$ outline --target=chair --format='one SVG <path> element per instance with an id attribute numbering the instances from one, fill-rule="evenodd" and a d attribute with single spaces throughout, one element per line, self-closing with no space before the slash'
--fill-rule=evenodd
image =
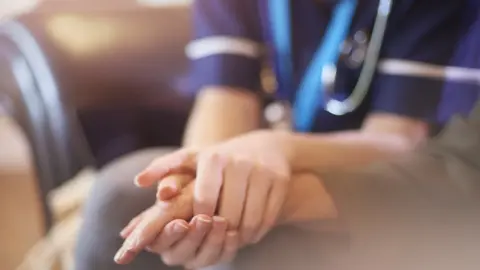
<path id="1" fill-rule="evenodd" d="M 59 7 L 41 6 L 35 11 L 4 23 L 0 25 L 0 104 L 22 128 L 30 143 L 33 153 L 45 210 L 47 214 L 47 227 L 51 224 L 46 199 L 48 192 L 72 177 L 82 168 L 89 165 L 101 166 L 120 155 L 141 148 L 156 145 L 178 145 L 193 98 L 182 90 L 188 90 L 188 84 L 185 79 L 189 64 L 182 50 L 190 38 L 189 8 L 185 6 L 150 8 L 135 6 L 80 6 L 66 4 Z M 113 153 L 105 154 L 109 149 L 114 149 Z"/>

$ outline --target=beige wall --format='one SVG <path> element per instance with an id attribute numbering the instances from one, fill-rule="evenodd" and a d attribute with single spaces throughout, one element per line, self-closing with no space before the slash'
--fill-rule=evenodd
<path id="1" fill-rule="evenodd" d="M 43 218 L 39 201 L 35 176 L 34 175 L 30 152 L 27 142 L 20 130 L 10 119 L 0 116 L 0 157 L 0 237 L 2 244 L 0 247 L 0 270 L 13 270 L 20 262 L 25 254 L 40 238 L 43 234 Z"/>

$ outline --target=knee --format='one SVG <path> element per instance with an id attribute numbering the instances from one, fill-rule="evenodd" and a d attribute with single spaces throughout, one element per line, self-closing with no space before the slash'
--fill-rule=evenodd
<path id="1" fill-rule="evenodd" d="M 88 198 L 84 214 L 86 223 L 93 222 L 97 225 L 101 225 L 106 222 L 111 227 L 121 227 L 133 217 L 152 204 L 155 200 L 155 189 L 141 189 L 135 186 L 133 180 L 136 174 L 146 167 L 154 158 L 160 155 L 159 150 L 147 150 L 130 154 L 115 161 L 108 165 L 100 172 L 96 181 Z"/>
<path id="2" fill-rule="evenodd" d="M 102 170 L 95 182 L 87 201 L 83 215 L 83 220 L 76 248 L 76 265 L 77 269 L 117 269 L 113 263 L 112 259 L 116 251 L 121 245 L 123 241 L 119 236 L 119 233 L 123 227 L 127 225 L 130 220 L 154 203 L 156 188 L 150 189 L 140 189 L 135 186 L 133 182 L 133 177 L 144 168 L 155 158 L 162 154 L 165 151 L 151 150 L 147 150 L 134 153 L 121 158 L 113 162 Z M 142 269 L 148 266 L 145 266 L 138 269 Z M 149 258 L 152 260 L 159 258 Z"/>

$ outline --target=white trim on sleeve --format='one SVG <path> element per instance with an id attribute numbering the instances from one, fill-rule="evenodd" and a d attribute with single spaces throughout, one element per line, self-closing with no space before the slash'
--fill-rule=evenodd
<path id="1" fill-rule="evenodd" d="M 442 66 L 419 62 L 396 59 L 385 59 L 378 62 L 377 71 L 381 74 L 403 76 L 426 78 L 458 82 L 467 83 L 472 83 L 480 85 L 480 69 L 467 68 L 451 66 Z"/>
<path id="2" fill-rule="evenodd" d="M 196 60 L 210 56 L 215 55 L 222 54 L 226 54 L 237 55 L 246 57 L 251 58 L 259 58 L 263 53 L 263 47 L 260 43 L 250 40 L 243 38 L 234 37 L 226 36 L 215 36 L 196 40 L 192 42 L 186 46 L 186 56 L 192 60 Z"/>

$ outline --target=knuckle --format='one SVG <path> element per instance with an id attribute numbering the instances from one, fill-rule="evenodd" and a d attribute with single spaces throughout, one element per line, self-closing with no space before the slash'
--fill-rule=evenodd
<path id="1" fill-rule="evenodd" d="M 212 150 L 208 150 L 201 153 L 200 158 L 207 162 L 211 163 L 212 162 L 217 162 L 215 161 L 219 160 L 220 156 L 218 152 Z"/>
<path id="2" fill-rule="evenodd" d="M 242 172 L 247 175 L 252 174 L 250 173 L 254 172 L 254 169 L 259 167 L 259 165 L 254 162 L 244 159 L 237 159 L 234 164 L 238 171 Z"/>

